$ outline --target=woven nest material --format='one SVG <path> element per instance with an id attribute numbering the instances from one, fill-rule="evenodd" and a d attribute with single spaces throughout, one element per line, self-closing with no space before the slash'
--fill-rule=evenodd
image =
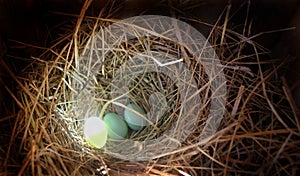
<path id="1" fill-rule="evenodd" d="M 226 88 L 224 75 L 220 73 L 220 64 L 213 49 L 209 45 L 201 34 L 196 35 L 196 29 L 188 28 L 187 24 L 172 20 L 166 17 L 152 16 L 143 16 L 128 19 L 109 26 L 110 30 L 102 29 L 96 35 L 92 34 L 77 63 L 76 73 L 69 73 L 74 77 L 68 85 L 74 84 L 73 90 L 75 89 L 73 100 L 77 102 L 74 106 L 75 114 L 79 119 L 71 117 L 70 124 L 82 121 L 92 116 L 103 116 L 105 103 L 112 99 L 110 112 L 116 112 L 121 115 L 128 103 L 138 104 L 149 112 L 147 116 L 152 124 L 140 131 L 131 133 L 128 140 L 107 143 L 105 151 L 114 153 L 123 159 L 138 160 L 144 160 L 155 158 L 177 148 L 189 135 L 196 127 L 201 134 L 197 138 L 203 143 L 215 132 L 224 112 Z M 200 56 L 192 56 L 181 46 L 177 46 L 170 41 L 174 35 L 181 40 L 199 36 L 189 43 L 182 40 L 189 50 L 196 48 Z M 76 138 L 82 138 L 81 126 L 80 123 L 73 128 L 73 133 Z M 172 26 L 172 22 L 178 22 L 178 28 Z M 199 42 L 200 47 L 195 46 L 194 41 Z M 208 77 L 214 81 L 208 81 Z M 212 88 L 211 93 L 207 90 Z M 211 122 L 202 123 L 207 120 Z M 166 35 L 161 37 L 161 33 Z M 63 108 L 62 112 L 67 112 Z M 200 128 L 205 128 L 202 132 Z M 151 26 L 149 28 L 143 26 Z M 133 39 L 129 39 L 131 35 Z"/>
<path id="2" fill-rule="evenodd" d="M 213 29 L 207 40 L 211 43 L 216 55 L 209 58 L 219 58 L 220 71 L 224 74 L 224 80 L 221 80 L 222 85 L 226 85 L 226 96 L 225 110 L 216 122 L 218 129 L 211 128 L 207 131 L 208 135 L 203 134 L 210 118 L 211 106 L 214 102 L 211 97 L 215 96 L 205 63 L 197 61 L 190 50 L 177 43 L 160 36 L 153 36 L 129 40 L 113 47 L 103 47 L 101 31 L 105 31 L 106 27 L 117 21 L 110 19 L 88 18 L 81 23 L 77 23 L 75 31 L 64 34 L 62 38 L 50 48 L 45 50 L 40 56 L 32 58 L 22 75 L 15 76 L 11 73 L 18 86 L 16 101 L 21 109 L 17 114 L 8 153 L 1 152 L 1 162 L 5 164 L 6 174 L 16 166 L 19 174 L 32 175 L 132 175 L 136 174 L 171 175 L 245 174 L 252 175 L 260 173 L 294 175 L 298 169 L 299 133 L 300 128 L 296 112 L 284 81 L 275 76 L 282 65 L 271 59 L 268 51 L 253 41 L 238 33 L 228 29 L 223 33 L 224 28 L 217 25 L 210 25 Z M 108 142 L 106 150 L 95 149 L 88 144 L 83 134 L 83 123 L 86 118 L 109 112 L 122 112 L 127 102 L 132 102 L 142 107 L 148 112 L 157 112 L 161 119 L 139 131 L 131 133 L 125 141 Z M 190 73 L 186 75 L 194 79 L 180 76 L 179 62 L 169 67 L 160 67 L 152 58 L 164 58 L 158 61 L 172 62 L 182 59 L 180 63 L 185 63 Z M 140 155 L 140 141 L 161 139 L 157 144 L 163 144 L 164 147 L 157 145 L 143 148 L 149 155 Z M 170 143 L 164 143 L 165 138 L 159 138 L 180 123 L 179 133 L 171 138 Z M 201 89 L 197 95 L 198 99 L 187 99 L 195 96 L 183 93 L 191 93 L 193 89 Z M 151 106 L 151 101 L 159 107 L 168 106 L 164 111 L 160 111 Z M 185 80 L 190 87 L 187 92 L 180 83 Z M 16 158 L 22 157 L 22 165 L 16 164 Z M 101 112 L 106 103 L 108 106 L 105 112 Z M 181 138 L 187 128 L 189 134 Z M 124 98 L 111 100 L 125 94 Z M 181 118 L 182 113 L 187 113 L 186 118 Z M 146 65 L 142 70 L 138 69 L 140 65 Z M 184 103 L 192 100 L 191 106 Z M 120 88 L 125 84 L 127 89 Z M 147 70 L 161 70 L 157 72 Z M 194 22 L 198 20 L 188 19 Z"/>

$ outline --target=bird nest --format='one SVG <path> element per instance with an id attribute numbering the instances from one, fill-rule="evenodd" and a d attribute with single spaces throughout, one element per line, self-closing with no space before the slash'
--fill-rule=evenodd
<path id="1" fill-rule="evenodd" d="M 299 137 L 299 124 L 286 85 L 275 76 L 281 65 L 270 59 L 267 50 L 239 33 L 214 25 L 205 24 L 213 28 L 207 40 L 188 24 L 167 17 L 145 16 L 120 21 L 106 18 L 80 18 L 76 24 L 76 30 L 67 31 L 51 48 L 47 48 L 41 55 L 32 58 L 27 66 L 18 77 L 11 74 L 18 86 L 18 91 L 16 101 L 21 110 L 16 115 L 14 128 L 9 151 L 17 147 L 24 159 L 19 174 L 80 175 L 110 175 L 155 174 L 159 175 L 244 174 L 255 174 L 259 172 L 278 174 L 283 173 L 290 174 L 294 172 L 298 156 L 292 153 L 300 148 L 295 144 Z M 121 114 L 128 103 L 134 103 L 146 110 L 149 125 L 139 131 L 131 131 L 125 140 L 109 140 L 104 148 L 100 149 L 95 148 L 88 143 L 83 133 L 84 120 L 92 116 L 101 117 L 110 111 Z M 4 163 L 14 163 L 15 153 L 10 152 L 4 156 Z M 12 166 L 6 165 L 6 170 Z"/>

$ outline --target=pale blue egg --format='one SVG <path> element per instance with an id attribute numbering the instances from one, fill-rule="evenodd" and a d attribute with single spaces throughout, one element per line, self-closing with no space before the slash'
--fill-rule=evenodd
<path id="1" fill-rule="evenodd" d="M 112 139 L 119 140 L 126 138 L 126 137 L 128 133 L 128 127 L 126 123 L 123 119 L 123 118 L 118 115 L 119 114 L 113 113 L 109 113 L 104 116 L 103 120 L 106 125 L 108 133 L 108 137 Z"/>
<path id="2" fill-rule="evenodd" d="M 84 134 L 89 144 L 92 146 L 100 149 L 101 148 L 106 144 L 108 134 L 106 125 L 105 124 L 99 117 L 91 117 L 85 120 L 84 129 Z"/>
<path id="3" fill-rule="evenodd" d="M 125 120 L 127 123 L 129 128 L 131 128 L 133 130 L 139 130 L 143 128 L 148 125 L 148 123 L 146 119 L 146 114 L 144 110 L 138 106 L 134 104 L 128 104 L 124 111 L 124 116 Z M 133 111 L 129 109 L 133 109 L 134 111 Z M 140 113 L 141 115 L 137 114 Z M 137 111 L 139 113 L 136 113 Z M 135 110 L 136 112 L 134 112 Z M 141 116 L 142 115 L 144 116 Z"/>

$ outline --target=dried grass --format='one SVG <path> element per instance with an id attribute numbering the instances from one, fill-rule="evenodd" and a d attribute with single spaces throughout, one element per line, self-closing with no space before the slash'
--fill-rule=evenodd
<path id="1" fill-rule="evenodd" d="M 0 120 L 1 123 L 8 122 L 12 127 L 12 134 L 4 134 L 10 136 L 9 144 L 1 146 L 0 162 L 4 165 L 0 175 L 9 175 L 18 172 L 19 175 L 100 175 L 104 172 L 114 175 L 240 175 L 295 175 L 299 172 L 300 128 L 298 114 L 289 92 L 289 88 L 279 73 L 285 62 L 280 63 L 271 59 L 268 51 L 253 40 L 257 35 L 253 37 L 238 33 L 226 28 L 226 24 L 222 24 L 221 17 L 215 25 L 206 24 L 195 18 L 184 17 L 185 21 L 200 23 L 213 28 L 208 39 L 213 46 L 223 65 L 227 83 L 228 98 L 226 104 L 226 112 L 217 132 L 212 139 L 203 145 L 199 145 L 199 134 L 202 129 L 201 124 L 188 138 L 181 147 L 172 152 L 168 152 L 148 161 L 134 162 L 118 159 L 89 147 L 84 140 L 80 130 L 81 122 L 74 112 L 74 94 L 77 90 L 71 85 L 77 77 L 73 76 L 79 73 L 76 66 L 80 55 L 90 36 L 101 28 L 115 21 L 108 18 L 96 18 L 83 15 L 91 1 L 87 1 L 77 21 L 74 20 L 75 30 L 67 26 L 63 35 L 49 48 L 45 48 L 40 56 L 30 59 L 26 68 L 22 71 L 23 75 L 16 75 L 3 61 L 2 64 L 14 81 L 18 90 L 17 94 L 10 93 L 20 110 L 12 109 L 12 115 Z M 97 80 L 97 96 L 100 100 L 98 106 L 102 106 L 107 101 L 106 90 L 117 66 L 113 61 L 121 63 L 122 53 L 118 53 L 117 56 L 105 61 L 107 65 L 102 78 Z M 169 105 L 175 107 L 170 102 L 176 102 L 176 96 L 170 94 Z M 143 99 L 133 96 L 131 98 L 141 104 L 146 103 Z M 166 49 L 171 53 L 178 54 L 178 47 Z M 146 128 L 144 133 L 140 132 L 139 137 L 151 133 L 151 129 Z M 201 72 L 195 72 L 201 81 L 205 80 Z M 144 95 L 153 90 L 149 87 L 145 86 Z M 164 46 L 163 40 L 157 40 L 157 46 Z M 173 116 L 169 115 L 165 121 L 171 121 Z M 153 79 L 150 81 L 164 81 L 166 79 Z M 199 118 L 199 125 L 205 119 Z M 203 110 L 202 115 L 208 113 Z M 175 91 L 176 87 L 169 91 Z M 225 14 L 226 20 L 229 16 Z M 160 75 L 149 75 L 155 77 Z M 250 30 L 245 27 L 245 31 Z"/>

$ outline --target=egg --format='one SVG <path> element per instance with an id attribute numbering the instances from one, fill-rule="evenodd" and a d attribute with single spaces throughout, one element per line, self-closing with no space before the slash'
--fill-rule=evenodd
<path id="1" fill-rule="evenodd" d="M 141 108 L 138 106 L 134 104 L 128 104 L 124 111 L 124 116 L 125 120 L 128 125 L 129 128 L 133 130 L 139 130 L 143 128 L 144 126 L 148 125 L 148 123 L 146 119 L 145 120 L 146 115 L 145 111 Z M 141 115 L 137 114 L 136 111 L 137 112 L 141 114 Z M 130 110 L 133 109 L 134 111 Z M 144 116 L 141 116 L 142 114 Z M 136 112 L 134 112 L 135 110 Z"/>
<path id="2" fill-rule="evenodd" d="M 119 140 L 126 138 L 128 131 L 128 127 L 126 123 L 123 119 L 122 117 L 115 113 L 109 113 L 105 115 L 103 119 L 108 131 L 108 137 L 112 139 Z"/>
<path id="3" fill-rule="evenodd" d="M 90 117 L 85 121 L 84 128 L 84 134 L 87 140 L 90 145 L 99 149 L 105 146 L 107 140 L 108 132 L 106 128 L 105 124 L 100 118 L 96 117 Z"/>

